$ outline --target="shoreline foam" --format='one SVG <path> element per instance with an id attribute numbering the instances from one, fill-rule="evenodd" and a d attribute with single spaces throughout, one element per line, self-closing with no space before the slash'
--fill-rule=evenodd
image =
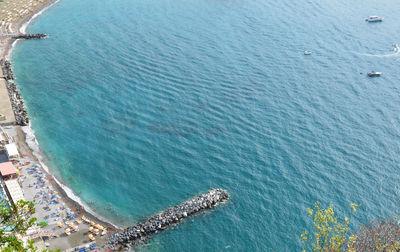
<path id="1" fill-rule="evenodd" d="M 121 229 L 123 228 L 115 224 L 103 216 L 99 215 L 83 202 L 80 197 L 75 194 L 72 189 L 67 186 L 58 180 L 54 174 L 50 172 L 49 165 L 48 165 L 45 157 L 40 148 L 40 145 L 36 138 L 35 133 L 30 124 L 27 126 L 20 127 L 25 135 L 25 142 L 31 150 L 33 155 L 37 160 L 45 171 L 50 175 L 51 175 L 54 180 L 67 196 L 69 200 L 71 200 L 76 203 L 83 208 L 83 210 L 87 212 L 99 220 L 110 225 L 111 225 L 117 229 Z"/>
<path id="2" fill-rule="evenodd" d="M 18 28 L 19 32 L 25 34 L 28 27 L 31 23 L 34 20 L 41 15 L 46 11 L 52 7 L 61 0 L 51 0 L 47 5 L 40 9 L 37 13 L 32 13 L 34 14 L 29 17 L 29 16 L 26 18 L 24 19 L 28 19 L 25 23 L 23 19 L 21 22 L 21 24 L 17 24 L 17 26 L 19 25 L 20 27 Z M 19 39 L 15 39 L 11 44 L 11 45 L 6 51 L 7 54 L 6 54 L 5 58 L 10 61 L 11 61 L 11 58 L 12 52 L 17 43 L 21 40 Z"/>

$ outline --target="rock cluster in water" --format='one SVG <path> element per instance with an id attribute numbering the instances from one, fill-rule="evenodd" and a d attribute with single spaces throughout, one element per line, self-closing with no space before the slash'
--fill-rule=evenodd
<path id="1" fill-rule="evenodd" d="M 48 35 L 45 34 L 40 33 L 36 34 L 19 34 L 12 37 L 15 39 L 39 39 L 44 38 Z"/>
<path id="2" fill-rule="evenodd" d="M 22 125 L 23 126 L 28 125 L 29 121 L 28 115 L 24 104 L 24 101 L 21 96 L 14 81 L 13 82 L 14 78 L 13 73 L 11 68 L 11 64 L 8 60 L 0 59 L 0 65 L 2 69 L 4 77 L 6 80 L 6 84 L 13 111 L 15 116 L 16 122 L 18 125 Z"/>
<path id="3" fill-rule="evenodd" d="M 142 223 L 138 223 L 135 225 L 125 229 L 123 232 L 115 234 L 108 238 L 107 243 L 107 247 L 112 250 L 118 250 L 124 248 L 128 248 L 140 241 L 144 240 L 150 236 L 159 232 L 183 220 L 187 217 L 203 210 L 213 208 L 221 202 L 223 202 L 229 199 L 229 195 L 225 190 L 219 189 L 212 189 L 206 193 L 202 194 L 179 205 L 175 206 L 148 218 Z"/>

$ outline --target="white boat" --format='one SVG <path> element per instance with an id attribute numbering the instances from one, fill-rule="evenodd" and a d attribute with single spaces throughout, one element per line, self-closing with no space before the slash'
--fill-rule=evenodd
<path id="1" fill-rule="evenodd" d="M 304 55 L 311 55 L 311 51 L 304 51 Z"/>
<path id="2" fill-rule="evenodd" d="M 366 74 L 370 77 L 376 77 L 381 75 L 383 73 L 379 72 L 369 72 Z"/>
<path id="3" fill-rule="evenodd" d="M 365 20 L 368 22 L 379 22 L 383 21 L 384 18 L 383 17 L 375 16 L 370 16 Z"/>

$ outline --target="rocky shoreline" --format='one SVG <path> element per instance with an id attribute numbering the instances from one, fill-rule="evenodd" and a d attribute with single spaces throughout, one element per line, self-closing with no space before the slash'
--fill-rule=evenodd
<path id="1" fill-rule="evenodd" d="M 124 248 L 129 248 L 135 245 L 140 241 L 144 241 L 152 235 L 164 230 L 170 226 L 179 223 L 189 216 L 193 215 L 207 209 L 213 208 L 220 203 L 229 199 L 229 195 L 224 189 L 212 189 L 207 192 L 182 203 L 180 205 L 172 207 L 148 218 L 142 223 L 138 223 L 124 230 L 123 232 L 114 234 L 108 238 L 107 247 L 111 250 L 120 250 Z"/>
<path id="2" fill-rule="evenodd" d="M 14 76 L 12 71 L 11 64 L 10 62 L 4 59 L 0 59 L 0 66 L 3 72 L 4 77 L 6 81 L 6 85 L 9 96 L 17 125 L 25 126 L 29 124 L 29 120 L 27 111 L 24 104 L 24 101 L 19 91 L 15 82 L 14 81 Z"/>

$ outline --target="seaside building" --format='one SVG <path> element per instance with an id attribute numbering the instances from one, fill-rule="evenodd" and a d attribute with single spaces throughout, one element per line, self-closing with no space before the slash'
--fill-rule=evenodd
<path id="1" fill-rule="evenodd" d="M 19 158 L 19 153 L 15 143 L 10 143 L 12 144 L 6 144 L 5 146 L 5 150 L 8 158 L 11 159 Z"/>
<path id="2" fill-rule="evenodd" d="M 4 182 L 5 181 L 13 179 L 16 179 L 17 177 L 17 172 L 12 163 L 10 162 L 2 162 L 4 163 L 0 163 L 0 170 L 1 176 Z"/>
<path id="3" fill-rule="evenodd" d="M 11 203 L 15 205 L 19 200 L 25 200 L 22 190 L 17 180 L 18 179 L 13 179 L 5 181 L 4 182 L 6 188 L 6 191 Z"/>
<path id="4" fill-rule="evenodd" d="M 2 162 L 4 163 L 0 163 L 0 169 L 1 177 L 3 181 L 5 189 L 5 191 L 10 201 L 10 203 L 14 204 L 20 200 L 24 200 L 24 198 L 22 190 L 18 182 L 17 178 L 18 178 L 16 170 L 11 162 Z"/>

